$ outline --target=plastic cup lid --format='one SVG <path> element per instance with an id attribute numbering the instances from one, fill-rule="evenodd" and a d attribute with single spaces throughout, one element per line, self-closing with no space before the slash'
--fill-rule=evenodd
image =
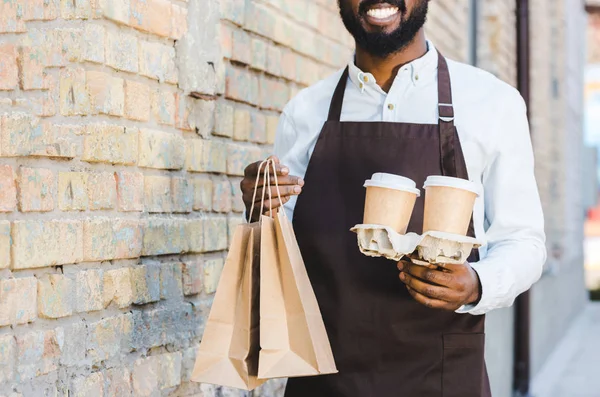
<path id="1" fill-rule="evenodd" d="M 412 180 L 408 178 L 397 175 L 385 173 L 376 173 L 372 175 L 371 179 L 365 182 L 364 187 L 377 187 L 390 189 L 409 192 L 420 196 L 420 190 L 416 187 L 416 183 Z"/>
<path id="2" fill-rule="evenodd" d="M 424 184 L 424 188 L 436 186 L 439 187 L 448 187 L 465 190 L 474 193 L 479 197 L 481 193 L 481 189 L 480 185 L 474 182 L 465 179 L 452 177 L 442 176 L 429 176 L 426 180 Z"/>

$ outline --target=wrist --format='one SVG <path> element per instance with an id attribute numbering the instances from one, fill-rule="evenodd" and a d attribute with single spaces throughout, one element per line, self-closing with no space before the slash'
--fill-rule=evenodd
<path id="1" fill-rule="evenodd" d="M 482 295 L 482 285 L 478 274 L 477 271 L 472 268 L 471 269 L 474 274 L 474 276 L 476 284 L 470 297 L 468 305 L 472 305 L 475 306 L 480 302 Z"/>

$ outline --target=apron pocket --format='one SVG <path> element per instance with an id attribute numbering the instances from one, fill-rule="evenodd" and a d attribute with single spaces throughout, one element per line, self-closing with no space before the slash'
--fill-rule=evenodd
<path id="1" fill-rule="evenodd" d="M 443 397 L 480 397 L 482 392 L 482 377 L 484 373 L 484 357 L 485 333 L 470 333 L 468 334 L 447 334 L 443 335 L 443 366 L 442 383 Z"/>

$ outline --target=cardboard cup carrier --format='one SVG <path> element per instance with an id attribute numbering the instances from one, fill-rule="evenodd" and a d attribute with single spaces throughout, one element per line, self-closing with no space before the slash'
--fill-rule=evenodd
<path id="1" fill-rule="evenodd" d="M 416 187 L 416 183 L 410 179 L 396 175 L 384 173 L 375 173 L 371 178 L 365 182 L 366 192 L 366 197 L 363 223 L 366 224 L 388 226 L 401 235 L 406 233 L 416 200 L 420 195 L 420 191 Z"/>

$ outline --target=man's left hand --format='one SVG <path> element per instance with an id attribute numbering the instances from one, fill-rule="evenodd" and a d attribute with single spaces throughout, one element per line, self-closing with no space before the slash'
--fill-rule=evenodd
<path id="1" fill-rule="evenodd" d="M 409 292 L 416 301 L 430 308 L 454 311 L 465 305 L 477 302 L 480 298 L 480 288 L 478 275 L 472 267 L 467 263 L 460 265 L 449 264 L 434 268 L 429 268 L 406 261 L 402 261 L 397 264 L 400 271 L 400 279 L 406 286 Z"/>

